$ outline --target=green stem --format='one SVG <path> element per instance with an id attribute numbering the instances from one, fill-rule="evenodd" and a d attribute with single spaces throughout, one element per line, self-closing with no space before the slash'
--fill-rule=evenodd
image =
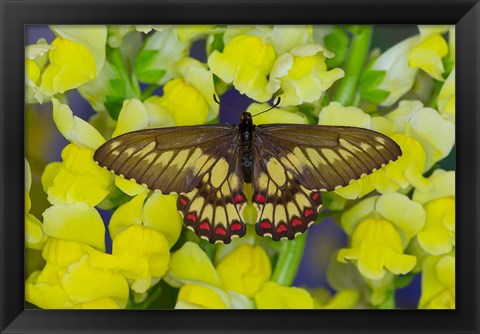
<path id="1" fill-rule="evenodd" d="M 434 85 L 430 99 L 427 106 L 432 108 L 436 108 L 438 100 L 437 102 L 437 100 L 440 92 L 443 85 L 443 82 L 436 80 L 434 80 Z"/>
<path id="2" fill-rule="evenodd" d="M 334 100 L 339 102 L 344 106 L 352 105 L 357 91 L 358 82 L 368 54 L 372 32 L 372 26 L 358 26 L 355 33 L 354 33 L 349 53 L 347 57 L 345 68 L 345 77 L 340 81 L 334 97 Z"/>
<path id="3" fill-rule="evenodd" d="M 290 286 L 292 283 L 297 273 L 300 262 L 302 257 L 305 244 L 306 237 L 307 231 L 301 235 L 297 236 L 294 240 L 288 241 L 284 241 L 281 248 L 279 257 L 272 276 L 272 281 L 273 281 L 285 286 Z"/>
<path id="4" fill-rule="evenodd" d="M 117 47 L 111 50 L 109 56 L 109 60 L 116 70 L 117 73 L 125 84 L 125 97 L 128 98 L 138 97 L 135 89 L 132 84 L 130 76 L 122 58 L 120 51 Z"/>

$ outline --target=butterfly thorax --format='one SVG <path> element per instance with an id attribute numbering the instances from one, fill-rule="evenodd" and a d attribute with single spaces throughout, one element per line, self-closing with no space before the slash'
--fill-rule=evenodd
<path id="1" fill-rule="evenodd" d="M 253 158 L 254 132 L 254 127 L 251 114 L 247 112 L 242 112 L 240 119 L 240 123 L 238 127 L 240 133 L 241 145 L 241 166 L 243 173 L 245 183 L 251 183 L 252 177 Z"/>

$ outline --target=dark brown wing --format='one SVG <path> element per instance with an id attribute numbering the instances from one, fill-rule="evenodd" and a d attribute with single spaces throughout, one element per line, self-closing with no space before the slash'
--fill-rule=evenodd
<path id="1" fill-rule="evenodd" d="M 206 173 L 213 168 L 213 164 L 221 157 L 227 145 L 233 141 L 237 134 L 232 126 L 214 125 L 208 126 L 189 126 L 141 130 L 127 133 L 111 139 L 97 149 L 94 155 L 94 159 L 97 163 L 118 175 L 146 186 L 152 190 L 158 190 L 165 194 L 172 193 L 186 193 L 192 191 L 200 182 Z"/>
<path id="2" fill-rule="evenodd" d="M 293 239 L 296 235 L 305 231 L 310 224 L 314 222 L 318 215 L 318 211 L 321 206 L 321 197 L 318 191 L 330 191 L 349 184 L 353 181 L 378 169 L 401 156 L 400 147 L 392 140 L 384 135 L 370 130 L 352 127 L 297 125 L 259 125 L 255 131 L 255 142 L 253 180 L 253 201 L 258 213 L 256 229 L 258 234 L 271 236 L 275 240 L 284 239 Z"/>
<path id="3" fill-rule="evenodd" d="M 205 126 L 179 127 L 135 131 L 114 138 L 103 145 L 95 152 L 94 160 L 116 174 L 145 185 L 152 190 L 158 190 L 165 194 L 178 193 L 177 207 L 183 216 L 185 225 L 201 237 L 208 240 L 212 243 L 217 242 L 229 243 L 231 239 L 245 234 L 245 226 L 239 212 L 246 203 L 243 187 L 243 178 L 239 162 L 240 157 L 238 131 L 235 127 L 218 125 Z"/>

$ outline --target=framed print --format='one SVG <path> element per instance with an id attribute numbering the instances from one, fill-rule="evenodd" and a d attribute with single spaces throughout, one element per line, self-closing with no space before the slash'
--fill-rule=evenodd
<path id="1" fill-rule="evenodd" d="M 2 332 L 105 332 L 110 331 L 209 332 L 213 331 L 240 332 L 478 332 L 478 260 L 479 6 L 476 1 L 450 2 L 310 2 L 268 1 L 192 2 L 144 1 L 22 2 L 2 1 L 2 122 L 2 250 Z"/>

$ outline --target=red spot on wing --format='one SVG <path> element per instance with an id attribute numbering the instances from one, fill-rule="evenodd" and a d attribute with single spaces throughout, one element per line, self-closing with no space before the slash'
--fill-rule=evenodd
<path id="1" fill-rule="evenodd" d="M 260 223 L 260 227 L 263 229 L 271 229 L 272 227 L 271 223 L 267 220 L 264 220 Z"/>
<path id="2" fill-rule="evenodd" d="M 231 228 L 232 231 L 240 230 L 242 227 L 240 223 L 236 222 L 237 223 L 233 223 L 230 228 Z"/>
<path id="3" fill-rule="evenodd" d="M 199 228 L 205 230 L 210 231 L 210 223 L 209 225 L 208 221 L 206 221 L 202 222 L 199 226 Z"/>
<path id="4" fill-rule="evenodd" d="M 309 217 L 309 216 L 313 215 L 314 211 L 310 208 L 306 208 L 308 209 L 305 209 L 304 214 L 305 217 Z"/>
<path id="5" fill-rule="evenodd" d="M 312 200 L 317 201 L 319 197 L 320 196 L 318 192 L 315 192 L 311 194 L 311 196 Z"/>
<path id="6" fill-rule="evenodd" d="M 185 198 L 181 197 L 179 200 L 182 205 L 185 206 L 186 206 L 188 202 Z"/>
<path id="7" fill-rule="evenodd" d="M 265 202 L 265 197 L 263 195 L 259 194 L 255 194 L 253 197 L 253 200 L 259 203 L 264 204 Z"/>
<path id="8" fill-rule="evenodd" d="M 300 219 L 296 218 L 294 218 L 291 223 L 292 223 L 292 226 L 295 227 L 299 225 L 302 225 L 302 221 Z"/>
<path id="9" fill-rule="evenodd" d="M 191 213 L 187 215 L 187 219 L 192 220 L 190 221 L 196 222 L 197 220 L 197 218 L 195 214 L 193 213 Z"/>
<path id="10" fill-rule="evenodd" d="M 215 233 L 218 235 L 226 235 L 226 232 L 224 228 L 222 227 L 218 227 L 215 229 Z"/>
<path id="11" fill-rule="evenodd" d="M 287 227 L 286 226 L 282 224 L 283 225 L 279 225 L 276 229 L 277 233 L 281 233 L 287 231 Z"/>
<path id="12" fill-rule="evenodd" d="M 245 197 L 241 194 L 237 194 L 233 199 L 233 201 L 235 204 L 245 201 Z"/>

